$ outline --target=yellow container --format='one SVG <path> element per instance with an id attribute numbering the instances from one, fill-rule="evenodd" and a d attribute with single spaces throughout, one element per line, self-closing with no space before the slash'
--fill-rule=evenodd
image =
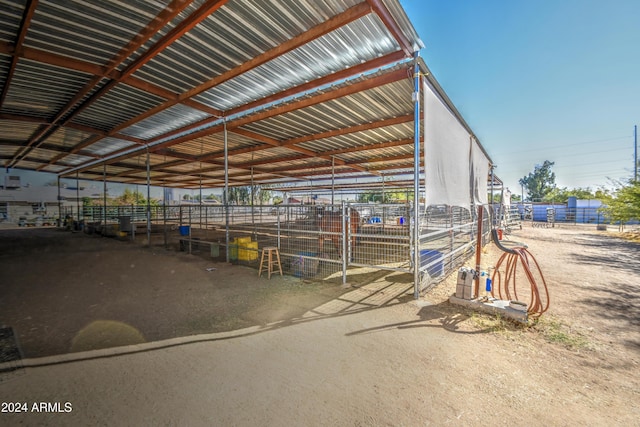
<path id="1" fill-rule="evenodd" d="M 248 243 L 251 243 L 251 237 L 237 237 L 236 239 L 235 237 L 234 243 L 238 244 L 238 246 L 244 246 Z"/>
<path id="2" fill-rule="evenodd" d="M 258 256 L 258 242 L 248 242 L 238 246 L 238 259 L 242 261 L 252 261 L 257 260 Z"/>

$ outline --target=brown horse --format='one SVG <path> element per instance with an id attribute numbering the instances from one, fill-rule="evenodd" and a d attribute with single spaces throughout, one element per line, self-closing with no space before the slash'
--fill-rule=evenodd
<path id="1" fill-rule="evenodd" d="M 318 214 L 318 223 L 320 231 L 319 240 L 319 253 L 323 252 L 324 241 L 328 236 L 332 241 L 340 258 L 342 255 L 342 235 L 344 235 L 343 229 L 347 228 L 347 218 L 342 216 L 342 212 L 338 212 L 322 210 Z M 353 251 L 356 245 L 358 228 L 360 224 L 360 215 L 355 209 L 350 208 L 349 213 L 350 217 L 349 221 L 350 225 L 349 234 L 351 238 L 352 258 L 353 256 Z M 336 234 L 332 234 L 329 236 L 324 235 L 323 232 L 337 233 L 341 233 L 340 235 Z"/>

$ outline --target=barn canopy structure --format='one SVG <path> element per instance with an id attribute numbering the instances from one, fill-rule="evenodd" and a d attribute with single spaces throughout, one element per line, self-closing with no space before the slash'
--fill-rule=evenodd
<path id="1" fill-rule="evenodd" d="M 65 1 L 1 0 L 0 25 L 0 160 L 5 167 L 54 173 L 61 177 L 191 189 L 304 182 L 341 178 L 347 184 L 360 177 L 407 176 L 417 195 L 423 186 L 430 204 L 465 205 L 486 202 L 486 180 L 492 161 L 417 53 L 424 46 L 398 0 L 251 0 Z M 453 181 L 442 169 L 450 167 L 460 171 L 463 191 L 439 184 Z M 414 221 L 412 262 L 419 265 L 419 221 Z M 432 147 L 436 147 L 434 168 L 430 168 Z M 414 197 L 414 212 L 419 212 L 418 197 Z"/>

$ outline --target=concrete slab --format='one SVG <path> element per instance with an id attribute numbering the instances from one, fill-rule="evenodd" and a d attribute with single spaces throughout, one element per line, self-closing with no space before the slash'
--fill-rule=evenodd
<path id="1" fill-rule="evenodd" d="M 485 301 L 478 299 L 469 300 L 458 298 L 453 295 L 448 300 L 453 304 L 464 306 L 476 310 L 492 314 L 497 314 L 524 324 L 528 323 L 528 315 L 526 311 L 515 309 L 510 306 L 510 301 L 491 298 Z"/>

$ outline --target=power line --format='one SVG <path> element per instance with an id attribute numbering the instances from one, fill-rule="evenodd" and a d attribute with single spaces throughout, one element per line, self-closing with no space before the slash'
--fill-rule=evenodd
<path id="1" fill-rule="evenodd" d="M 560 149 L 568 147 L 577 146 L 583 146 L 587 144 L 593 144 L 613 141 L 626 139 L 630 138 L 627 136 L 622 137 L 616 137 L 605 139 L 582 142 L 567 144 L 562 144 L 558 145 L 558 144 L 550 146 L 541 146 L 525 150 L 520 150 L 508 152 L 503 152 L 506 154 L 527 152 L 544 151 L 551 149 Z"/>

